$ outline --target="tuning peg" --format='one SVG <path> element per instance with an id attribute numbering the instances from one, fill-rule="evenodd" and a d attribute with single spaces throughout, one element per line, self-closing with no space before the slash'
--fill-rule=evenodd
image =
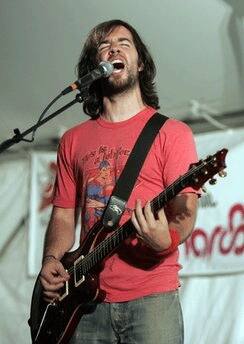
<path id="1" fill-rule="evenodd" d="M 208 170 L 204 169 L 203 171 L 202 169 L 202 174 L 204 175 L 208 175 L 209 174 Z"/>
<path id="2" fill-rule="evenodd" d="M 227 172 L 223 170 L 218 173 L 220 177 L 226 177 L 227 176 Z"/>
<path id="3" fill-rule="evenodd" d="M 209 184 L 211 185 L 215 185 L 217 182 L 218 181 L 214 178 L 213 178 L 209 180 Z"/>

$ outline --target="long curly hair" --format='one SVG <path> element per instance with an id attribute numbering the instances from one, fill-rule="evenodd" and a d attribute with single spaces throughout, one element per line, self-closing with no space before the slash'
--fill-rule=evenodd
<path id="1" fill-rule="evenodd" d="M 98 25 L 91 30 L 85 43 L 79 59 L 78 65 L 77 66 L 78 78 L 80 78 L 96 68 L 98 63 L 97 58 L 97 50 L 100 43 L 104 38 L 107 35 L 115 28 L 119 26 L 122 26 L 129 30 L 132 35 L 133 39 L 138 55 L 138 63 L 144 66 L 143 70 L 139 72 L 139 83 L 143 101 L 145 104 L 159 110 L 159 103 L 158 96 L 156 91 L 154 79 L 156 75 L 156 68 L 153 60 L 146 46 L 135 29 L 129 24 L 121 20 L 116 19 L 104 22 Z M 83 102 L 83 109 L 86 114 L 92 117 L 98 117 L 103 111 L 103 97 L 101 84 L 101 80 L 96 80 L 91 86 L 88 93 Z"/>

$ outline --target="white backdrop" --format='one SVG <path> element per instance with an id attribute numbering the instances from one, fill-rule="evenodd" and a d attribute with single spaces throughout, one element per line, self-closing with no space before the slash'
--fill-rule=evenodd
<path id="1" fill-rule="evenodd" d="M 197 144 L 199 155 L 202 157 L 219 149 L 227 146 L 229 150 L 226 157 L 227 169 L 226 167 L 227 178 L 221 178 L 217 176 L 217 184 L 213 185 L 205 184 L 206 192 L 201 197 L 195 229 L 189 240 L 181 246 L 181 261 L 183 265 L 182 275 L 196 275 L 244 272 L 244 191 L 242 185 L 242 168 L 244 164 L 243 158 L 244 154 L 244 142 L 239 142 L 241 136 L 243 140 L 243 131 L 225 132 L 206 134 L 197 137 Z"/>
<path id="2" fill-rule="evenodd" d="M 207 187 L 207 195 L 202 197 L 195 233 L 205 233 L 198 234 L 186 244 L 181 247 L 182 255 L 181 262 L 184 266 L 181 272 L 181 294 L 185 325 L 185 344 L 243 344 L 244 300 L 243 294 L 244 286 L 243 251 L 244 238 L 243 231 L 243 201 L 244 191 L 242 185 L 242 176 L 244 148 L 244 129 L 231 132 L 224 132 L 205 134 L 197 137 L 197 144 L 200 157 L 204 157 L 223 147 L 230 149 L 227 158 L 227 177 L 218 181 L 217 185 Z M 30 276 L 40 264 L 38 256 L 42 249 L 42 238 L 44 234 L 44 229 L 33 226 L 37 218 L 44 227 L 46 223 L 42 213 L 51 210 L 48 206 L 51 187 L 56 166 L 49 161 L 53 161 L 53 154 L 32 152 L 23 158 L 13 161 L 0 161 L 0 194 L 1 198 L 0 209 L 1 222 L 0 271 L 0 293 L 1 297 L 0 320 L 1 344 L 8 344 L 17 343 L 22 344 L 30 343 L 29 331 L 27 323 L 31 294 L 34 282 L 34 278 Z M 35 178 L 38 180 L 39 195 L 34 203 L 34 197 L 38 194 L 37 189 L 33 195 Z M 42 168 L 38 163 L 45 165 L 46 177 L 42 172 Z M 34 215 L 29 216 L 28 202 L 31 213 L 35 207 Z M 32 164 L 32 174 L 28 173 Z M 28 232 L 29 223 L 31 230 Z"/>

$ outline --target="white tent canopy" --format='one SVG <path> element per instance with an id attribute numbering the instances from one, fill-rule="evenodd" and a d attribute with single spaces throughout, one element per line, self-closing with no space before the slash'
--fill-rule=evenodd
<path id="1" fill-rule="evenodd" d="M 0 86 L 0 142 L 10 137 L 14 128 L 18 128 L 22 131 L 36 122 L 42 110 L 59 92 L 76 79 L 75 69 L 83 44 L 90 29 L 102 21 L 118 18 L 129 22 L 138 30 L 148 46 L 155 60 L 157 68 L 157 86 L 162 112 L 173 114 L 178 118 L 193 118 L 191 100 L 196 100 L 201 104 L 205 104 L 214 117 L 218 118 L 218 114 L 244 109 L 243 85 L 244 75 L 244 43 L 243 39 L 244 29 L 244 4 L 242 0 L 191 0 L 185 1 L 171 0 L 135 1 L 127 0 L 116 2 L 111 0 L 86 2 L 78 0 L 66 1 L 62 0 L 44 1 L 34 1 L 28 0 L 16 1 L 2 0 L 0 7 L 0 73 L 1 77 Z M 50 122 L 39 130 L 35 144 L 50 144 L 50 139 L 58 137 L 65 127 L 69 127 L 86 118 L 79 104 L 64 114 Z M 65 97 L 64 102 L 74 98 L 74 94 Z"/>

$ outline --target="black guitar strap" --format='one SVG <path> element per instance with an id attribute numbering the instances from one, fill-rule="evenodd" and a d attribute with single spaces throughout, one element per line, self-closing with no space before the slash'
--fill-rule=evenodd
<path id="1" fill-rule="evenodd" d="M 160 114 L 156 112 L 148 121 L 145 125 L 140 134 L 132 150 L 124 168 L 113 190 L 113 191 L 103 215 L 103 225 L 107 228 L 111 229 L 117 225 L 125 209 L 126 204 L 129 198 L 138 176 L 141 169 L 152 144 L 160 129 L 169 117 Z"/>

